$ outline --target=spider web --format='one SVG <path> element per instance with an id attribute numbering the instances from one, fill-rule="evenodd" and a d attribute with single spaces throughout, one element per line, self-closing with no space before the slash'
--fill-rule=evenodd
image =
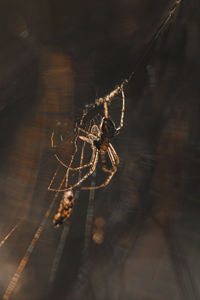
<path id="1" fill-rule="evenodd" d="M 16 273 L 10 283 L 7 290 L 6 291 L 3 299 L 8 299 L 10 298 L 15 287 L 22 273 L 24 268 L 28 262 L 29 259 L 35 247 L 30 247 L 32 246 L 31 244 L 29 249 L 28 250 L 28 255 L 25 254 L 25 260 L 22 259 L 23 263 L 22 265 L 20 264 L 18 269 Z M 96 103 L 96 105 L 94 104 L 89 104 L 86 108 L 87 113 L 87 117 L 83 125 L 83 128 L 87 129 L 89 125 L 89 120 L 90 122 L 91 118 L 96 120 L 96 122 L 98 122 L 99 114 L 101 117 L 102 109 L 102 98 L 99 98 Z M 57 150 L 61 153 L 59 154 L 64 156 L 65 154 L 66 146 L 65 148 L 66 143 L 68 145 L 69 140 L 69 136 L 65 138 L 65 132 L 64 132 L 57 134 L 57 140 L 60 141 L 60 145 L 58 142 Z M 170 12 L 167 18 L 166 19 L 162 24 L 163 24 L 159 29 L 153 39 L 154 41 L 157 40 L 161 33 L 167 25 L 174 14 L 177 7 L 180 3 L 182 1 L 176 1 L 176 5 L 175 6 Z M 45 225 L 44 221 L 37 230 L 36 233 L 33 238 L 34 244 L 34 246 L 35 246 L 38 241 Z M 114 94 L 113 93 L 117 94 L 119 89 L 120 84 L 119 86 L 114 89 L 110 94 L 104 97 L 104 99 L 106 99 L 111 103 L 114 101 L 115 97 L 110 96 Z M 130 74 L 130 75 L 126 81 L 122 81 L 122 84 L 126 84 L 134 77 L 135 73 L 135 71 Z M 47 211 L 45 215 L 45 221 L 48 217 L 51 211 Z M 79 120 L 75 125 L 75 129 L 77 129 L 77 124 L 81 125 Z M 80 145 L 77 146 L 80 150 L 83 147 Z M 80 157 L 80 151 L 79 153 L 78 157 L 79 155 Z M 65 160 L 65 157 L 62 158 Z M 19 273 L 19 269 L 20 267 L 20 271 Z M 72 140 L 73 142 L 73 137 Z"/>

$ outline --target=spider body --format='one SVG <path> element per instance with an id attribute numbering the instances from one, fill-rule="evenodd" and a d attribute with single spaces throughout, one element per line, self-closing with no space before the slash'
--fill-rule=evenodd
<path id="1" fill-rule="evenodd" d="M 117 92 L 109 97 L 102 99 L 101 103 L 103 106 L 104 112 L 104 116 L 97 114 L 101 117 L 100 124 L 96 121 L 97 119 L 93 118 L 90 120 L 90 124 L 88 130 L 82 128 L 83 121 L 87 114 L 87 111 L 83 111 L 82 120 L 81 118 L 80 127 L 77 126 L 76 131 L 77 133 L 75 141 L 75 150 L 73 155 L 69 167 L 56 155 L 55 156 L 59 163 L 67 169 L 66 176 L 66 181 L 68 184 L 69 171 L 79 171 L 85 169 L 88 168 L 90 169 L 74 184 L 69 187 L 67 183 L 64 189 L 59 189 L 59 190 L 51 188 L 52 179 L 48 189 L 53 191 L 64 192 L 72 190 L 77 187 L 81 185 L 88 177 L 94 173 L 98 164 L 100 158 L 102 163 L 101 167 L 102 171 L 108 174 L 106 180 L 101 184 L 94 186 L 82 186 L 81 189 L 83 190 L 98 189 L 107 186 L 116 172 L 117 170 L 117 166 L 119 163 L 119 157 L 116 152 L 110 141 L 113 137 L 119 133 L 123 126 L 125 107 L 125 97 L 122 84 L 121 86 L 117 88 Z M 114 97 L 116 93 L 121 93 L 122 99 L 122 104 L 120 122 L 118 128 L 108 113 L 108 105 L 110 102 L 110 98 Z M 77 152 L 77 140 L 78 138 L 84 142 L 82 147 L 81 162 L 78 167 L 71 167 L 71 165 Z M 92 152 L 90 161 L 86 164 L 82 164 L 83 160 L 83 156 L 85 145 L 86 143 L 90 145 Z M 53 134 L 52 136 L 52 146 L 53 144 Z M 109 166 L 107 164 L 108 161 L 110 161 Z M 85 135 L 80 135 L 81 132 Z"/>
<path id="2" fill-rule="evenodd" d="M 116 135 L 117 133 L 117 131 L 114 123 L 111 118 L 104 118 L 102 124 L 100 131 L 100 136 L 99 140 L 94 140 L 94 146 L 101 152 L 106 152 L 109 146 L 110 139 Z"/>

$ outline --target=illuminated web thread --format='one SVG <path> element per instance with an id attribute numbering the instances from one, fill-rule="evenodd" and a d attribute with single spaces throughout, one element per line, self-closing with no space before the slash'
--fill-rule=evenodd
<path id="1" fill-rule="evenodd" d="M 49 279 L 49 289 L 51 285 L 51 284 L 54 280 L 57 272 L 58 267 L 63 251 L 67 236 L 68 236 L 69 229 L 69 225 L 65 225 L 63 228 L 60 239 L 56 252 L 55 257 L 53 262 Z"/>
<path id="2" fill-rule="evenodd" d="M 51 283 L 54 281 L 57 271 L 62 255 L 66 241 L 69 231 L 69 224 L 65 224 L 62 231 L 58 245 L 55 256 L 52 266 L 49 279 L 49 289 L 50 291 Z M 79 196 L 79 191 L 77 190 L 75 194 L 75 199 L 77 200 Z M 68 182 L 68 179 L 67 180 Z M 62 199 L 61 200 L 62 202 Z"/>
<path id="3" fill-rule="evenodd" d="M 95 189 L 91 189 L 89 192 L 89 198 L 87 214 L 85 228 L 84 248 L 83 249 L 83 264 L 80 269 L 79 271 L 78 278 L 77 289 L 80 290 L 85 286 L 86 282 L 87 272 L 87 268 L 85 264 L 88 254 L 89 242 L 90 244 L 91 237 L 93 220 L 94 212 L 94 203 L 95 193 Z M 96 173 L 95 171 L 92 175 L 92 177 L 91 186 L 95 186 L 95 181 Z"/>
<path id="4" fill-rule="evenodd" d="M 62 255 L 64 248 L 65 243 L 69 232 L 69 225 L 65 225 L 63 228 L 56 252 L 56 253 L 52 266 L 49 281 L 49 290 L 51 286 L 51 284 L 54 281 L 57 271 Z M 77 144 L 78 134 L 77 137 L 75 139 L 75 152 L 70 161 L 69 166 L 70 168 L 75 158 L 75 156 L 78 150 L 77 148 Z M 83 146 L 81 152 L 80 162 L 80 166 L 82 166 L 84 157 L 85 145 L 86 144 L 84 141 Z M 65 188 L 69 187 L 68 186 L 70 169 L 68 168 L 66 173 L 65 184 Z M 75 199 L 77 200 L 79 197 L 79 190 L 77 190 L 75 194 Z M 82 179 L 81 178 L 81 171 L 79 171 L 79 175 L 78 180 Z M 90 129 L 91 125 L 91 123 L 89 126 Z M 51 142 L 52 144 L 52 140 L 51 138 Z M 61 201 L 63 200 L 62 198 Z"/>
<path id="5" fill-rule="evenodd" d="M 21 222 L 20 220 L 20 222 L 16 224 L 4 238 L 0 243 L 0 248 L 3 246 L 6 241 L 12 234 L 17 228 Z"/>
<path id="6" fill-rule="evenodd" d="M 93 218 L 94 212 L 94 203 L 95 193 L 95 189 L 91 189 L 89 193 L 89 198 L 87 214 L 86 220 L 85 231 L 85 238 L 84 243 L 83 256 L 84 260 L 86 257 L 88 252 L 89 244 L 91 237 L 91 231 Z M 91 186 L 95 186 L 95 181 L 96 173 L 95 171 L 92 175 L 92 177 Z"/>
<path id="7" fill-rule="evenodd" d="M 105 102 L 109 103 L 110 104 L 115 96 L 121 93 L 122 93 L 124 86 L 130 82 L 130 81 L 134 76 L 137 70 L 141 64 L 152 48 L 154 44 L 158 39 L 167 26 L 170 21 L 174 15 L 176 11 L 180 5 L 182 1 L 183 0 L 176 0 L 174 5 L 169 11 L 169 12 L 166 17 L 163 21 L 158 28 L 150 41 L 146 47 L 144 52 L 141 56 L 136 64 L 134 71 L 130 74 L 128 78 L 123 80 L 121 84 L 117 85 L 115 89 L 113 90 L 107 95 L 103 97 L 96 99 L 95 103 L 89 104 L 87 104 L 85 110 L 84 108 L 83 113 L 87 114 L 89 109 L 92 109 L 101 105 Z"/>
<path id="8" fill-rule="evenodd" d="M 78 147 L 77 143 L 79 136 L 80 130 L 81 129 L 77 128 L 77 131 L 73 140 L 74 150 L 73 155 L 72 153 L 71 159 L 68 166 L 67 165 L 67 169 L 65 177 L 65 188 L 63 189 L 60 188 L 62 185 L 58 188 L 52 188 L 52 186 L 56 177 L 57 173 L 57 170 L 54 174 L 52 178 L 48 187 L 48 190 L 51 191 L 60 192 L 64 192 L 70 189 L 68 186 L 69 180 L 69 176 L 71 169 L 71 167 L 73 163 L 78 151 Z M 82 166 L 83 157 L 84 153 L 85 145 L 85 141 L 84 143 L 81 151 L 80 166 Z M 80 126 L 82 126 L 85 116 L 88 113 L 85 111 L 84 110 L 80 121 Z M 54 148 L 54 142 L 53 140 L 54 136 L 54 132 L 53 130 L 51 137 L 51 147 Z M 57 155 L 56 153 L 55 155 L 54 155 L 58 162 L 65 167 L 66 167 L 64 163 L 61 161 Z M 81 171 L 79 171 L 79 178 L 80 177 Z M 92 124 L 88 125 L 91 126 L 91 125 Z"/>
<path id="9" fill-rule="evenodd" d="M 58 196 L 58 193 L 56 193 L 40 224 L 30 244 L 25 253 L 25 254 L 19 264 L 17 269 L 8 286 L 3 296 L 3 300 L 9 300 L 21 276 L 24 269 L 27 264 L 30 257 L 36 245 L 45 226 L 48 218 L 50 214 L 56 200 Z M 61 183 L 60 188 L 63 184 L 65 179 L 65 177 L 64 177 Z"/>

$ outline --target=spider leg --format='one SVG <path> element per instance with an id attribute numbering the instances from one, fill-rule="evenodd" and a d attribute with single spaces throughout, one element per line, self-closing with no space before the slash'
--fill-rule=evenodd
<path id="1" fill-rule="evenodd" d="M 114 148 L 110 142 L 109 144 L 109 148 L 108 146 L 109 152 L 107 149 L 108 155 L 109 157 L 111 162 L 113 161 L 115 165 L 118 165 L 119 163 L 119 158 Z M 109 172 L 109 174 L 111 170 L 106 167 L 105 151 L 103 152 L 101 152 L 102 168 L 102 170 L 105 172 Z"/>
<path id="2" fill-rule="evenodd" d="M 69 185 L 68 184 L 69 177 L 69 173 L 71 168 L 70 167 L 72 164 L 74 160 L 75 156 L 77 152 L 77 138 L 76 136 L 74 143 L 75 147 L 74 154 L 73 152 L 69 165 L 69 169 L 68 167 L 65 177 L 64 175 L 65 179 L 65 186 Z M 57 174 L 57 170 L 59 169 L 57 169 L 53 176 L 53 178 L 52 178 L 48 187 L 49 192 L 50 191 L 54 191 L 58 192 L 61 190 L 59 189 L 55 189 L 51 187 Z"/>
<path id="3" fill-rule="evenodd" d="M 116 152 L 114 148 L 111 143 L 109 143 L 109 147 L 112 152 L 113 155 L 115 159 L 116 165 L 118 165 L 120 161 L 119 158 L 119 157 Z"/>
<path id="4" fill-rule="evenodd" d="M 69 170 L 68 168 L 65 176 L 66 179 L 65 180 L 65 186 L 69 185 L 68 184 L 70 169 L 75 157 L 78 150 L 77 141 L 78 140 L 79 130 L 78 131 L 74 139 L 74 151 L 71 157 L 71 159 L 69 165 Z M 54 181 L 57 174 L 58 169 L 57 169 L 52 178 L 49 184 L 48 189 L 50 191 L 58 191 L 61 189 L 55 189 L 51 188 L 52 185 Z M 54 130 L 51 135 L 51 147 L 54 148 L 54 133 L 55 135 Z M 82 124 L 82 121 L 84 117 L 84 113 L 82 116 L 82 118 L 80 124 Z"/>
<path id="5" fill-rule="evenodd" d="M 101 122 L 99 128 L 102 129 L 103 123 L 105 118 L 108 118 L 108 105 L 106 100 L 105 98 L 103 103 L 104 105 L 104 117 L 102 117 Z"/>
<path id="6" fill-rule="evenodd" d="M 99 128 L 102 129 L 103 123 L 105 118 L 104 116 L 101 120 L 101 122 Z"/>
<path id="7" fill-rule="evenodd" d="M 80 169 L 84 168 L 83 167 L 84 152 L 85 150 L 86 141 L 84 141 L 81 151 L 80 164 Z M 93 157 L 93 153 L 92 151 L 92 156 L 91 161 Z M 85 165 L 90 165 L 90 163 L 89 163 Z"/>
<path id="8" fill-rule="evenodd" d="M 125 107 L 125 96 L 123 88 L 123 85 L 121 85 L 121 89 L 120 87 L 122 98 L 122 104 L 121 115 L 120 124 L 116 130 L 119 132 L 123 126 L 124 119 Z"/>
<path id="9" fill-rule="evenodd" d="M 104 112 L 105 118 L 108 118 L 108 106 L 106 100 L 104 100 Z"/>
<path id="10" fill-rule="evenodd" d="M 109 172 L 110 174 L 110 170 L 106 167 L 106 159 L 105 155 L 106 151 L 102 151 L 101 153 L 100 151 L 101 156 L 102 166 L 102 170 L 105 172 Z"/>
<path id="11" fill-rule="evenodd" d="M 117 162 L 115 155 L 114 157 L 114 154 L 110 148 L 109 150 L 110 146 L 107 150 L 107 151 L 102 152 L 101 152 L 102 168 L 103 171 L 108 173 L 112 173 L 112 169 L 108 169 L 106 166 L 106 164 L 105 153 L 107 152 L 110 160 L 112 162 L 116 165 L 118 164 L 118 160 Z M 116 155 L 116 152 L 115 153 Z M 113 167 L 113 164 L 112 165 Z"/>
<path id="12" fill-rule="evenodd" d="M 92 165 L 94 161 L 94 159 L 93 154 L 89 163 L 84 165 L 81 165 L 78 167 L 73 168 L 67 165 L 59 158 L 57 154 L 54 154 L 55 157 L 60 164 L 67 169 L 70 169 L 72 171 L 77 171 L 84 168 L 88 167 Z"/>
<path id="13" fill-rule="evenodd" d="M 108 151 L 107 149 L 108 155 L 112 164 L 112 166 L 116 166 L 116 163 L 115 158 L 110 147 L 108 147 Z"/>
<path id="14" fill-rule="evenodd" d="M 110 174 L 104 183 L 97 186 L 81 187 L 81 190 L 88 190 L 97 189 L 107 186 L 110 181 L 116 172 L 117 170 L 116 164 L 114 158 L 114 157 L 110 148 L 109 146 L 108 148 L 108 154 L 112 164 L 113 168 L 114 169 L 108 170 L 110 169 L 106 169 L 106 172 L 110 173 Z"/>
<path id="15" fill-rule="evenodd" d="M 65 187 L 67 187 L 68 184 L 70 171 L 74 171 L 79 170 L 83 168 L 89 167 L 93 163 L 94 159 L 94 155 L 93 154 L 89 163 L 82 166 L 83 156 L 84 155 L 85 141 L 82 148 L 82 150 L 80 163 L 80 167 L 74 168 L 71 167 L 72 164 L 75 158 L 76 154 L 78 150 L 77 141 L 79 137 L 80 129 L 81 128 L 76 128 L 78 129 L 76 134 L 74 138 L 74 151 L 71 157 L 71 158 L 70 162 L 68 166 L 59 158 L 57 154 L 54 154 L 55 157 L 62 166 L 63 166 L 68 169 L 67 170 L 65 177 L 66 177 Z M 52 190 L 52 188 L 51 187 L 57 174 L 57 170 L 54 174 L 52 179 L 48 187 L 48 190 Z M 83 111 L 83 113 L 79 125 L 80 123 L 80 127 L 83 123 L 83 121 L 86 115 L 87 115 L 87 111 Z M 55 136 L 54 130 L 51 135 L 51 147 L 54 148 L 54 134 Z M 89 126 L 88 130 L 92 129 L 91 128 L 91 120 Z"/>
<path id="16" fill-rule="evenodd" d="M 93 132 L 89 132 L 80 127 L 78 127 L 79 130 L 84 133 L 88 136 L 89 136 L 95 140 L 97 139 L 97 136 L 92 133 Z M 90 141 L 87 137 L 83 136 L 79 136 L 80 139 L 85 141 L 89 143 L 90 143 Z"/>
<path id="17" fill-rule="evenodd" d="M 57 154 L 54 154 L 55 157 L 60 164 L 66 168 L 72 170 L 76 171 L 77 170 L 88 167 L 89 166 L 93 163 L 92 162 L 93 156 L 91 159 L 89 163 L 84 165 L 80 167 L 72 168 L 68 165 L 67 165 L 59 158 Z M 51 135 L 51 146 L 52 148 L 56 147 L 54 145 L 54 133 L 55 135 L 54 130 Z M 74 160 L 72 160 L 71 165 L 73 161 Z M 75 152 L 77 150 L 76 148 Z M 75 143 L 76 145 L 76 142 Z"/>
<path id="18" fill-rule="evenodd" d="M 98 162 L 98 158 L 99 154 L 97 150 L 95 149 L 97 148 L 93 148 L 94 153 L 95 152 L 94 156 L 95 156 L 94 162 L 90 169 L 78 182 L 73 185 L 69 187 L 67 187 L 64 189 L 56 189 L 49 187 L 48 190 L 53 191 L 60 192 L 64 192 L 68 190 L 71 190 L 78 186 L 90 176 L 95 170 Z M 69 170 L 68 168 L 67 173 Z"/>
<path id="19" fill-rule="evenodd" d="M 86 130 L 82 129 L 84 128 L 78 127 L 78 130 L 86 134 L 87 135 L 91 134 Z"/>
<path id="20" fill-rule="evenodd" d="M 75 143 L 75 151 L 71 158 L 70 165 L 69 164 L 70 169 L 68 167 L 66 174 L 66 183 L 65 187 L 67 187 L 68 183 L 68 179 L 70 170 L 71 168 L 72 170 L 71 166 L 74 160 L 76 154 L 78 150 L 77 142 L 80 137 L 80 128 L 78 128 L 76 137 L 75 138 L 74 145 Z M 85 146 L 85 141 L 84 141 L 81 152 L 80 165 L 79 173 L 79 177 L 81 176 L 81 172 L 80 169 L 83 168 L 83 162 Z M 84 110 L 80 121 L 79 125 L 82 126 L 84 119 L 87 114 L 87 110 Z M 93 160 L 94 154 L 94 152 L 92 152 L 92 156 L 90 162 L 84 166 L 86 166 L 86 165 L 90 166 L 90 164 Z M 90 121 L 88 129 L 89 131 L 91 128 L 91 121 Z"/>
<path id="21" fill-rule="evenodd" d="M 77 183 L 70 187 L 70 189 L 73 189 L 78 186 L 84 181 L 95 171 L 98 161 L 99 156 L 99 152 L 95 149 L 97 148 L 93 148 L 94 156 L 94 161 L 89 171 L 87 171 L 89 172 L 85 174 Z"/>
<path id="22" fill-rule="evenodd" d="M 51 147 L 54 148 L 54 133 L 55 135 L 54 131 L 52 131 L 51 138 Z"/>
<path id="23" fill-rule="evenodd" d="M 58 167 L 56 171 L 55 171 L 53 176 L 49 184 L 48 189 L 50 191 L 54 190 L 51 187 L 55 179 L 58 172 L 59 166 Z M 77 151 L 77 138 L 79 137 L 75 137 L 74 143 L 75 147 L 74 153 L 73 154 L 69 165 L 73 164 L 72 163 L 74 158 Z M 51 146 L 52 148 L 56 147 L 54 145 L 54 135 L 55 135 L 54 131 L 52 131 L 51 138 Z M 63 177 L 68 179 L 66 180 L 68 181 L 69 172 Z M 61 187 L 63 183 L 61 184 L 60 188 Z M 63 181 L 62 182 L 65 180 L 63 178 Z"/>
<path id="24" fill-rule="evenodd" d="M 91 166 L 93 164 L 95 156 L 94 155 L 94 151 L 92 151 L 92 156 L 90 162 L 87 164 L 83 165 L 84 154 L 86 143 L 87 141 L 83 139 L 84 142 L 82 147 L 80 161 L 80 167 L 72 168 L 70 168 L 71 170 L 80 170 L 87 167 Z M 89 126 L 88 130 L 92 129 L 91 128 L 91 120 Z M 81 176 L 81 172 L 79 171 L 79 177 Z M 80 136 L 79 137 L 80 139 Z"/>
<path id="25" fill-rule="evenodd" d="M 71 169 L 71 166 L 74 160 L 78 150 L 77 142 L 79 134 L 79 129 L 77 133 L 77 134 L 74 139 L 74 152 L 71 157 L 70 164 L 69 162 L 69 166 Z M 67 188 L 69 180 L 70 169 L 68 169 L 67 170 L 65 177 L 65 188 Z M 81 120 L 82 121 L 84 117 L 84 113 Z"/>
<path id="26" fill-rule="evenodd" d="M 95 156 L 95 152 L 93 150 L 92 152 L 92 156 L 90 162 L 87 164 L 83 165 L 84 153 L 86 142 L 84 141 L 81 151 L 80 163 L 80 167 L 74 168 L 71 167 L 72 164 L 75 158 L 75 156 L 78 150 L 77 142 L 79 135 L 79 131 L 74 141 L 75 145 L 75 150 L 71 158 L 71 160 L 69 166 L 67 166 L 61 161 L 57 155 L 55 155 L 55 156 L 60 163 L 65 167 L 67 167 L 66 177 L 66 181 L 65 186 L 66 190 L 71 189 L 72 189 L 72 187 L 68 188 L 67 189 L 68 185 L 70 171 L 72 171 L 79 170 L 79 179 L 81 176 L 81 172 L 80 170 L 84 168 L 87 167 L 88 167 L 94 163 Z M 88 130 L 90 130 L 91 126 L 91 122 L 90 122 Z M 84 118 L 84 115 L 83 116 Z"/>

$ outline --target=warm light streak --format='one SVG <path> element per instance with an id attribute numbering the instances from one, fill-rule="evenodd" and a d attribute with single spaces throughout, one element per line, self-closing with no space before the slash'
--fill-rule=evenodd
<path id="1" fill-rule="evenodd" d="M 24 269 L 27 264 L 30 257 L 30 256 L 35 248 L 36 245 L 45 226 L 48 218 L 50 214 L 56 200 L 58 196 L 58 193 L 56 193 L 45 214 L 33 238 L 22 259 L 19 264 L 17 269 L 8 286 L 3 296 L 3 300 L 9 300 L 21 276 Z M 65 179 L 65 176 L 61 182 L 60 189 L 63 184 Z"/>

